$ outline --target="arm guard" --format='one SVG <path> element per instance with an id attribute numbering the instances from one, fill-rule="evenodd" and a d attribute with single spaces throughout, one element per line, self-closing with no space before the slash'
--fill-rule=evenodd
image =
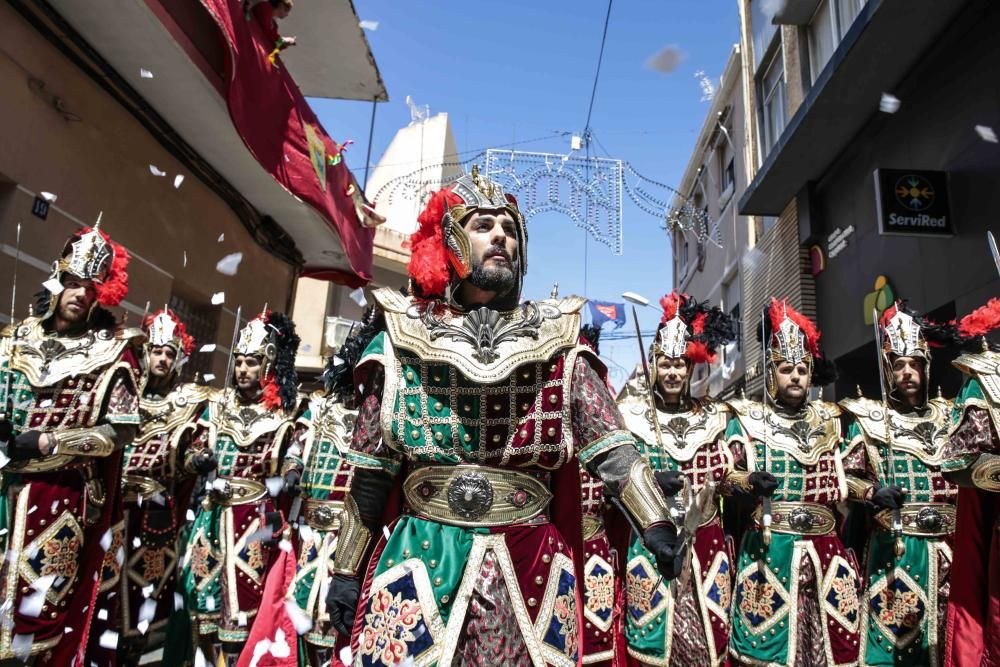
<path id="1" fill-rule="evenodd" d="M 66 455 L 99 458 L 106 457 L 123 447 L 124 443 L 134 437 L 135 427 L 130 425 L 117 425 L 104 424 L 88 428 L 76 428 L 50 432 L 50 436 L 54 442 L 52 453 Z"/>
<path id="2" fill-rule="evenodd" d="M 334 573 L 352 576 L 356 576 L 364 558 L 371 536 L 370 530 L 364 525 L 357 505 L 351 495 L 346 495 L 344 499 L 344 509 L 340 515 L 340 532 L 332 569 Z"/>
<path id="3" fill-rule="evenodd" d="M 847 475 L 846 479 L 848 491 L 848 499 L 860 502 L 865 502 L 870 500 L 875 484 L 869 480 L 860 478 L 853 475 Z"/>
<path id="4" fill-rule="evenodd" d="M 627 480 L 621 490 L 620 497 L 622 504 L 644 531 L 654 524 L 672 523 L 669 507 L 659 487 L 656 482 L 652 471 L 642 458 L 636 458 L 630 466 Z"/>
<path id="5" fill-rule="evenodd" d="M 957 470 L 944 472 L 944 476 L 950 481 L 964 487 L 974 487 L 984 491 L 996 493 L 1000 491 L 1000 456 L 988 453 L 983 453 L 970 466 Z"/>

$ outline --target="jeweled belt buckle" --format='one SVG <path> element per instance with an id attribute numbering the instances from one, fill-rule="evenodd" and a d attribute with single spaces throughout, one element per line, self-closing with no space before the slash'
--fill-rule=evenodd
<path id="1" fill-rule="evenodd" d="M 449 507 L 456 514 L 466 520 L 475 521 L 483 517 L 493 505 L 494 495 L 492 484 L 483 474 L 473 473 L 464 473 L 454 478 L 449 485 L 447 496 Z"/>
<path id="2" fill-rule="evenodd" d="M 788 519 L 789 526 L 794 530 L 804 533 L 810 531 L 816 523 L 816 519 L 810 511 L 804 508 L 795 508 L 790 513 Z"/>
<path id="3" fill-rule="evenodd" d="M 915 524 L 921 531 L 934 532 L 940 531 L 943 527 L 944 521 L 942 514 L 938 509 L 930 507 L 926 507 L 921 509 L 915 519 Z"/>

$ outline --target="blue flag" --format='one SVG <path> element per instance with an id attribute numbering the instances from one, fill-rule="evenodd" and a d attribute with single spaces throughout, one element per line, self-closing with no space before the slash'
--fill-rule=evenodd
<path id="1" fill-rule="evenodd" d="M 589 300 L 588 302 L 590 307 L 592 324 L 600 328 L 606 321 L 613 321 L 615 324 L 615 328 L 620 328 L 626 324 L 624 303 L 617 303 Z"/>

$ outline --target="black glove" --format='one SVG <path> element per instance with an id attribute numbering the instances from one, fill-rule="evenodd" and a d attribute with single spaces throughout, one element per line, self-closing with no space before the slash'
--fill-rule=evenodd
<path id="1" fill-rule="evenodd" d="M 661 523 L 648 527 L 643 534 L 643 544 L 652 553 L 656 560 L 657 567 L 662 577 L 666 580 L 672 580 L 678 576 L 683 566 L 684 558 L 684 550 L 678 543 L 678 532 L 676 527 L 669 523 Z"/>
<path id="2" fill-rule="evenodd" d="M 360 595 L 360 585 L 357 577 L 339 574 L 335 574 L 330 581 L 326 597 L 327 612 L 332 626 L 342 637 L 350 637 L 353 627 Z"/>
<path id="3" fill-rule="evenodd" d="M 901 509 L 904 503 L 903 500 L 905 494 L 899 487 L 891 486 L 886 487 L 878 486 L 874 486 L 874 492 L 868 504 L 874 511 L 886 510 L 884 509 L 894 510 Z"/>
<path id="4" fill-rule="evenodd" d="M 288 471 L 284 474 L 283 491 L 286 494 L 293 497 L 300 495 L 301 491 L 300 485 L 301 473 L 300 471 L 293 469 Z"/>
<path id="5" fill-rule="evenodd" d="M 682 490 L 685 482 L 685 477 L 683 473 L 679 471 L 658 471 L 654 473 L 656 481 L 665 496 L 669 497 L 673 497 Z"/>
<path id="6" fill-rule="evenodd" d="M 205 449 L 194 454 L 191 459 L 191 466 L 197 474 L 204 475 L 209 473 L 217 469 L 218 463 L 213 451 Z"/>
<path id="7" fill-rule="evenodd" d="M 751 486 L 751 494 L 756 497 L 761 498 L 765 497 L 770 498 L 773 494 L 778 485 L 778 480 L 772 473 L 765 471 L 754 471 L 748 476 L 748 480 Z"/>
<path id="8" fill-rule="evenodd" d="M 12 441 L 8 440 L 5 453 L 11 460 L 18 461 L 22 461 L 39 458 L 44 456 L 40 450 L 39 443 L 42 432 L 35 430 L 30 430 L 17 435 Z"/>
<path id="9" fill-rule="evenodd" d="M 0 442 L 5 443 L 11 440 L 13 433 L 13 423 L 9 420 L 5 419 L 0 421 Z"/>

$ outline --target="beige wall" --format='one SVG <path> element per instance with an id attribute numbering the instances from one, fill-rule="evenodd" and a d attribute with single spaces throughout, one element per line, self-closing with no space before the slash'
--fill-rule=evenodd
<path id="1" fill-rule="evenodd" d="M 287 309 L 295 272 L 293 267 L 268 253 L 252 239 L 233 211 L 210 188 L 193 176 L 121 105 L 32 28 L 6 4 L 0 6 L 0 115 L 4 120 L 0 135 L 0 179 L 9 182 L 0 185 L 0 242 L 6 246 L 0 257 L 0 285 L 6 285 L 14 267 L 12 259 L 16 221 L 23 221 L 21 249 L 26 258 L 18 269 L 18 315 L 23 316 L 30 296 L 47 276 L 31 262 L 49 264 L 58 254 L 67 236 L 80 227 L 74 219 L 90 224 L 103 211 L 102 227 L 136 256 L 131 265 L 129 302 L 140 311 L 148 299 L 156 309 L 176 293 L 207 305 L 213 292 L 226 292 L 226 307 L 219 309 L 216 343 L 229 348 L 236 306 L 242 303 L 245 313 L 257 311 L 267 302 L 274 308 Z M 31 215 L 32 194 L 41 191 L 53 192 L 59 197 L 45 221 Z M 216 261 L 233 252 L 244 253 L 238 274 L 231 278 L 215 271 Z M 60 98 L 62 107 L 80 118 L 79 122 L 68 121 L 53 107 L 52 96 Z M 220 350 L 213 361 L 219 385 L 227 360 Z M 150 163 L 169 174 L 156 178 L 150 172 Z M 176 174 L 187 176 L 179 189 L 172 185 Z M 0 312 L 9 312 L 7 297 L 1 297 Z M 43 83 L 31 87 L 32 78 Z M 233 159 L 253 159 L 248 154 Z"/>

